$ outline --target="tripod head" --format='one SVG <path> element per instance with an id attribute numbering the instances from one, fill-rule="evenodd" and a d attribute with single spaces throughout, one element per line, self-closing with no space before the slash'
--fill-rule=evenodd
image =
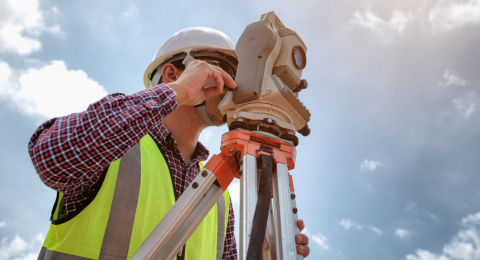
<path id="1" fill-rule="evenodd" d="M 226 116 L 228 125 L 230 130 L 241 128 L 248 130 L 257 130 L 270 133 L 292 142 L 295 146 L 298 145 L 298 139 L 295 135 L 296 131 L 305 136 L 310 134 L 308 123 L 311 115 L 309 111 L 298 98 L 299 92 L 308 87 L 307 81 L 301 78 L 302 72 L 306 65 L 306 46 L 298 34 L 290 28 L 285 27 L 273 11 L 261 16 L 260 20 L 248 25 L 239 39 L 235 49 L 239 62 L 236 77 L 237 88 L 227 93 L 219 105 L 219 110 Z"/>

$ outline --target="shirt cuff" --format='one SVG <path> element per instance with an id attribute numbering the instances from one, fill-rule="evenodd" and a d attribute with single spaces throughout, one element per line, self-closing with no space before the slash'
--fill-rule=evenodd
<path id="1" fill-rule="evenodd" d="M 160 109 L 165 113 L 161 113 L 165 116 L 169 114 L 175 110 L 178 106 L 178 102 L 176 100 L 177 93 L 165 83 L 162 83 L 152 88 L 143 90 L 133 95 L 144 100 L 147 106 L 152 109 L 157 109 L 161 107 L 164 109 Z"/>

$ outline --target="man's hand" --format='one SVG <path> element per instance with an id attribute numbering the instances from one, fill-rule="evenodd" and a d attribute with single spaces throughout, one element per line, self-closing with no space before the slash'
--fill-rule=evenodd
<path id="1" fill-rule="evenodd" d="M 295 236 L 295 241 L 298 245 L 297 246 L 297 252 L 305 257 L 309 256 L 310 250 L 308 245 L 309 243 L 308 237 L 304 234 L 299 234 Z M 297 224 L 301 232 L 303 230 L 305 226 L 304 223 L 302 219 L 297 220 Z"/>
<path id="2" fill-rule="evenodd" d="M 179 105 L 187 105 L 192 106 L 197 104 L 212 96 L 223 94 L 225 85 L 233 89 L 237 87 L 233 79 L 223 70 L 220 67 L 214 66 L 200 60 L 196 60 L 191 62 L 190 62 L 186 68 L 180 76 L 175 82 L 169 83 L 169 85 L 177 94 L 176 99 Z M 215 87 L 203 88 L 208 78 L 213 78 L 216 82 L 217 86 Z"/>
<path id="3" fill-rule="evenodd" d="M 297 246 L 297 253 L 302 255 L 305 257 L 309 256 L 310 250 L 308 245 L 309 243 L 308 237 L 304 234 L 299 234 L 295 236 L 295 241 L 298 245 Z M 303 221 L 304 220 L 300 219 L 296 222 L 301 232 L 303 230 L 305 226 Z M 269 249 L 269 245 L 267 241 L 265 239 L 264 241 L 262 250 L 264 251 Z"/>

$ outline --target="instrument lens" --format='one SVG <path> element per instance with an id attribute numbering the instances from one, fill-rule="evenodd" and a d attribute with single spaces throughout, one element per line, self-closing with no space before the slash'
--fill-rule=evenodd
<path id="1" fill-rule="evenodd" d="M 304 50 L 299 46 L 295 46 L 292 51 L 294 62 L 295 65 L 297 69 L 303 69 L 306 65 L 306 56 Z"/>

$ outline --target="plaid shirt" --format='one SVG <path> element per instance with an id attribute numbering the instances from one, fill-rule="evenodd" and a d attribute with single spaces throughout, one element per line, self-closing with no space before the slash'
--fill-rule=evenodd
<path id="1" fill-rule="evenodd" d="M 192 160 L 186 165 L 183 159 L 177 143 L 170 132 L 163 124 L 163 118 L 171 113 L 177 108 L 176 94 L 167 84 L 161 84 L 156 87 L 138 92 L 132 95 L 126 95 L 118 93 L 107 96 L 99 101 L 90 105 L 86 111 L 52 119 L 42 124 L 36 131 L 31 138 L 28 145 L 30 155 L 35 168 L 41 179 L 45 184 L 55 190 L 64 193 L 64 202 L 65 214 L 75 211 L 89 195 L 92 187 L 99 178 L 104 168 L 112 162 L 120 158 L 146 134 L 150 134 L 160 148 L 170 169 L 176 198 L 180 196 L 199 172 L 199 161 L 208 159 L 209 151 L 199 142 L 195 150 Z M 234 233 L 234 215 L 231 200 L 230 202 L 229 217 L 223 255 L 223 259 L 237 259 L 236 243 Z"/>

